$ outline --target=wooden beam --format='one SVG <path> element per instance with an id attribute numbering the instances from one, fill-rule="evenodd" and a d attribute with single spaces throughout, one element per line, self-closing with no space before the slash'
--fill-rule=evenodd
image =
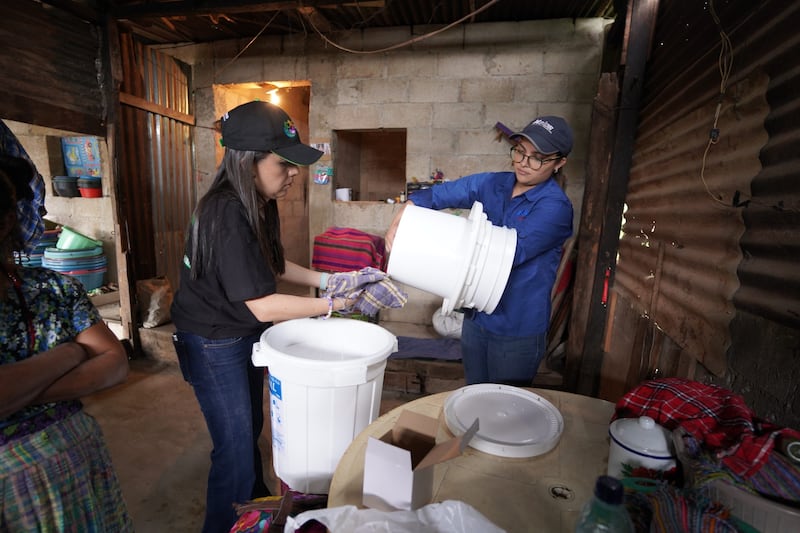
<path id="1" fill-rule="evenodd" d="M 173 2 L 165 2 L 147 3 L 117 7 L 113 9 L 112 14 L 117 20 L 132 20 L 146 18 L 153 18 L 183 16 L 193 16 L 223 13 L 229 14 L 279 11 L 282 10 L 293 10 L 303 8 L 336 8 L 340 6 L 353 6 L 353 0 L 338 1 L 334 0 L 238 0 L 234 1 L 226 0 L 208 0 L 204 1 L 190 0 L 181 0 Z"/>
<path id="2" fill-rule="evenodd" d="M 318 31 L 324 33 L 329 33 L 332 28 L 330 23 L 316 8 L 310 7 L 300 7 L 296 10 Z"/>
<path id="3" fill-rule="evenodd" d="M 195 116 L 178 112 L 156 103 L 150 102 L 140 97 L 127 93 L 119 92 L 119 99 L 121 103 L 132 107 L 156 114 L 168 117 L 183 123 L 193 126 L 195 125 Z"/>
<path id="4" fill-rule="evenodd" d="M 45 102 L 15 93 L 8 92 L 0 89 L 0 115 L 5 119 L 82 134 L 106 137 L 106 126 L 102 117 L 90 115 L 62 107 L 57 104 L 58 98 L 53 98 L 51 102 Z"/>
<path id="5" fill-rule="evenodd" d="M 603 341 L 607 316 L 607 300 L 603 294 L 613 283 L 624 202 L 626 196 L 644 84 L 646 61 L 648 57 L 658 9 L 658 0 L 630 0 L 629 9 L 631 13 L 624 58 L 622 62 L 625 66 L 620 97 L 613 149 L 611 153 L 608 193 L 600 237 L 589 306 L 589 312 L 577 380 L 576 393 L 592 396 L 597 396 L 603 358 Z"/>

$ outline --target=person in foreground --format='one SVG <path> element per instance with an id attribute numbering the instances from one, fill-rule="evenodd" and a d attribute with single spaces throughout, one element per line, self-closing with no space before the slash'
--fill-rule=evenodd
<path id="1" fill-rule="evenodd" d="M 258 443 L 264 421 L 263 404 L 264 369 L 253 366 L 251 359 L 253 345 L 273 322 L 306 317 L 329 317 L 332 312 L 358 306 L 359 289 L 386 276 L 378 270 L 331 274 L 316 272 L 285 259 L 281 241 L 277 199 L 284 197 L 298 174 L 298 167 L 313 164 L 323 153 L 301 142 L 291 118 L 279 107 L 256 100 L 239 106 L 226 113 L 217 124 L 225 150 L 214 180 L 196 207 L 187 235 L 184 262 L 170 314 L 177 329 L 172 339 L 184 378 L 192 386 L 206 421 L 213 445 L 203 532 L 228 532 L 237 519 L 233 504 L 268 495 Z M 277 294 L 277 280 L 323 289 L 336 286 L 335 292 L 321 298 Z"/>
<path id="2" fill-rule="evenodd" d="M 80 282 L 71 277 L 40 267 L 21 267 L 14 262 L 14 252 L 22 249 L 21 229 L 17 219 L 17 201 L 26 202 L 34 197 L 29 185 L 34 169 L 23 159 L 0 156 L 0 340 L 0 531 L 115 532 L 134 531 L 100 427 L 92 417 L 83 411 L 79 398 L 123 382 L 129 373 L 127 355 L 123 346 L 103 321 Z"/>
<path id="3" fill-rule="evenodd" d="M 546 340 L 551 308 L 550 294 L 554 283 L 563 245 L 572 233 L 573 210 L 571 203 L 556 180 L 573 146 L 573 135 L 570 127 L 562 117 L 542 116 L 533 120 L 521 131 L 511 135 L 510 161 L 514 172 L 485 172 L 466 176 L 412 193 L 406 203 L 432 209 L 469 208 L 477 201 L 481 202 L 484 212 L 493 225 L 514 228 L 518 236 L 513 264 L 504 293 L 492 314 L 466 309 L 461 334 L 462 357 L 467 384 L 486 383 L 500 383 L 530 387 L 546 350 Z M 402 209 L 395 217 L 386 235 L 387 248 L 391 248 L 402 214 Z"/>

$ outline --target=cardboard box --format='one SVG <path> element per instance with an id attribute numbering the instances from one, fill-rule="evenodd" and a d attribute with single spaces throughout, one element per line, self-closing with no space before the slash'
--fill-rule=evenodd
<path id="1" fill-rule="evenodd" d="M 459 456 L 477 431 L 479 424 L 477 418 L 464 435 L 436 444 L 436 437 L 439 425 L 439 420 L 408 410 L 403 410 L 393 428 L 379 439 L 372 437 L 368 438 L 365 459 L 362 502 L 365 506 L 385 511 L 404 510 L 415 510 L 431 502 L 433 495 L 433 473 L 435 465 Z"/>

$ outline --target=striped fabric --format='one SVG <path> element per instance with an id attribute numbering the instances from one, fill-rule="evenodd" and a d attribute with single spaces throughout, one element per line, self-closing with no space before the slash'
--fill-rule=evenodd
<path id="1" fill-rule="evenodd" d="M 718 480 L 724 481 L 750 493 L 766 496 L 800 508 L 800 466 L 794 464 L 780 452 L 773 450 L 763 467 L 753 475 L 746 479 L 725 468 L 710 454 L 704 451 L 699 442 L 692 437 L 687 435 L 684 440 L 689 457 L 689 466 L 694 474 L 694 484 L 698 487 L 704 487 Z"/>
<path id="2" fill-rule="evenodd" d="M 81 411 L 36 433 L 22 437 L 0 447 L 0 531 L 17 532 L 123 533 L 133 531 L 133 525 L 122 498 L 121 492 L 100 427 L 91 416 Z"/>
<path id="3" fill-rule="evenodd" d="M 739 529 L 726 508 L 696 492 L 683 490 L 667 485 L 662 485 L 656 490 L 646 494 L 644 498 L 652 514 L 648 528 L 642 528 L 637 524 L 637 531 L 648 531 L 652 533 L 696 532 L 709 533 L 738 533 Z"/>
<path id="4" fill-rule="evenodd" d="M 312 267 L 316 270 L 328 272 L 343 272 L 357 270 L 366 267 L 373 267 L 385 272 L 387 260 L 384 238 L 351 228 L 330 227 L 322 234 L 315 237 L 312 258 Z"/>

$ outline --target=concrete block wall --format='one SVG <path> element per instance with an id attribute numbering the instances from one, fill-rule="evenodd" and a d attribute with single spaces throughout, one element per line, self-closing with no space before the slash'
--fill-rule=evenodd
<path id="1" fill-rule="evenodd" d="M 207 103 L 215 98 L 215 88 L 223 84 L 286 80 L 309 80 L 311 87 L 308 142 L 330 144 L 333 130 L 353 129 L 406 128 L 406 178 L 424 181 L 437 167 L 451 180 L 474 172 L 509 169 L 508 144 L 498 138 L 497 121 L 514 130 L 523 128 L 532 118 L 546 113 L 564 116 L 575 129 L 576 144 L 566 166 L 567 192 L 575 207 L 575 229 L 579 222 L 592 100 L 596 92 L 605 26 L 611 22 L 603 19 L 567 19 L 510 23 L 474 24 L 451 29 L 405 46 L 396 46 L 440 29 L 436 27 L 397 28 L 345 33 L 329 36 L 338 46 L 327 44 L 318 37 L 261 38 L 249 45 L 244 41 L 227 41 L 162 50 L 193 66 L 198 124 L 212 123 L 219 110 Z M 378 202 L 333 203 L 332 185 L 309 184 L 309 241 L 332 225 L 347 226 L 378 234 L 384 233 L 399 206 Z M 441 300 L 437 296 L 414 293 L 415 304 L 391 313 L 393 319 L 430 324 L 430 316 Z M 214 173 L 198 157 L 198 174 L 202 176 Z M 333 164 L 330 155 L 320 163 Z M 201 147 L 209 143 L 198 138 Z"/>

